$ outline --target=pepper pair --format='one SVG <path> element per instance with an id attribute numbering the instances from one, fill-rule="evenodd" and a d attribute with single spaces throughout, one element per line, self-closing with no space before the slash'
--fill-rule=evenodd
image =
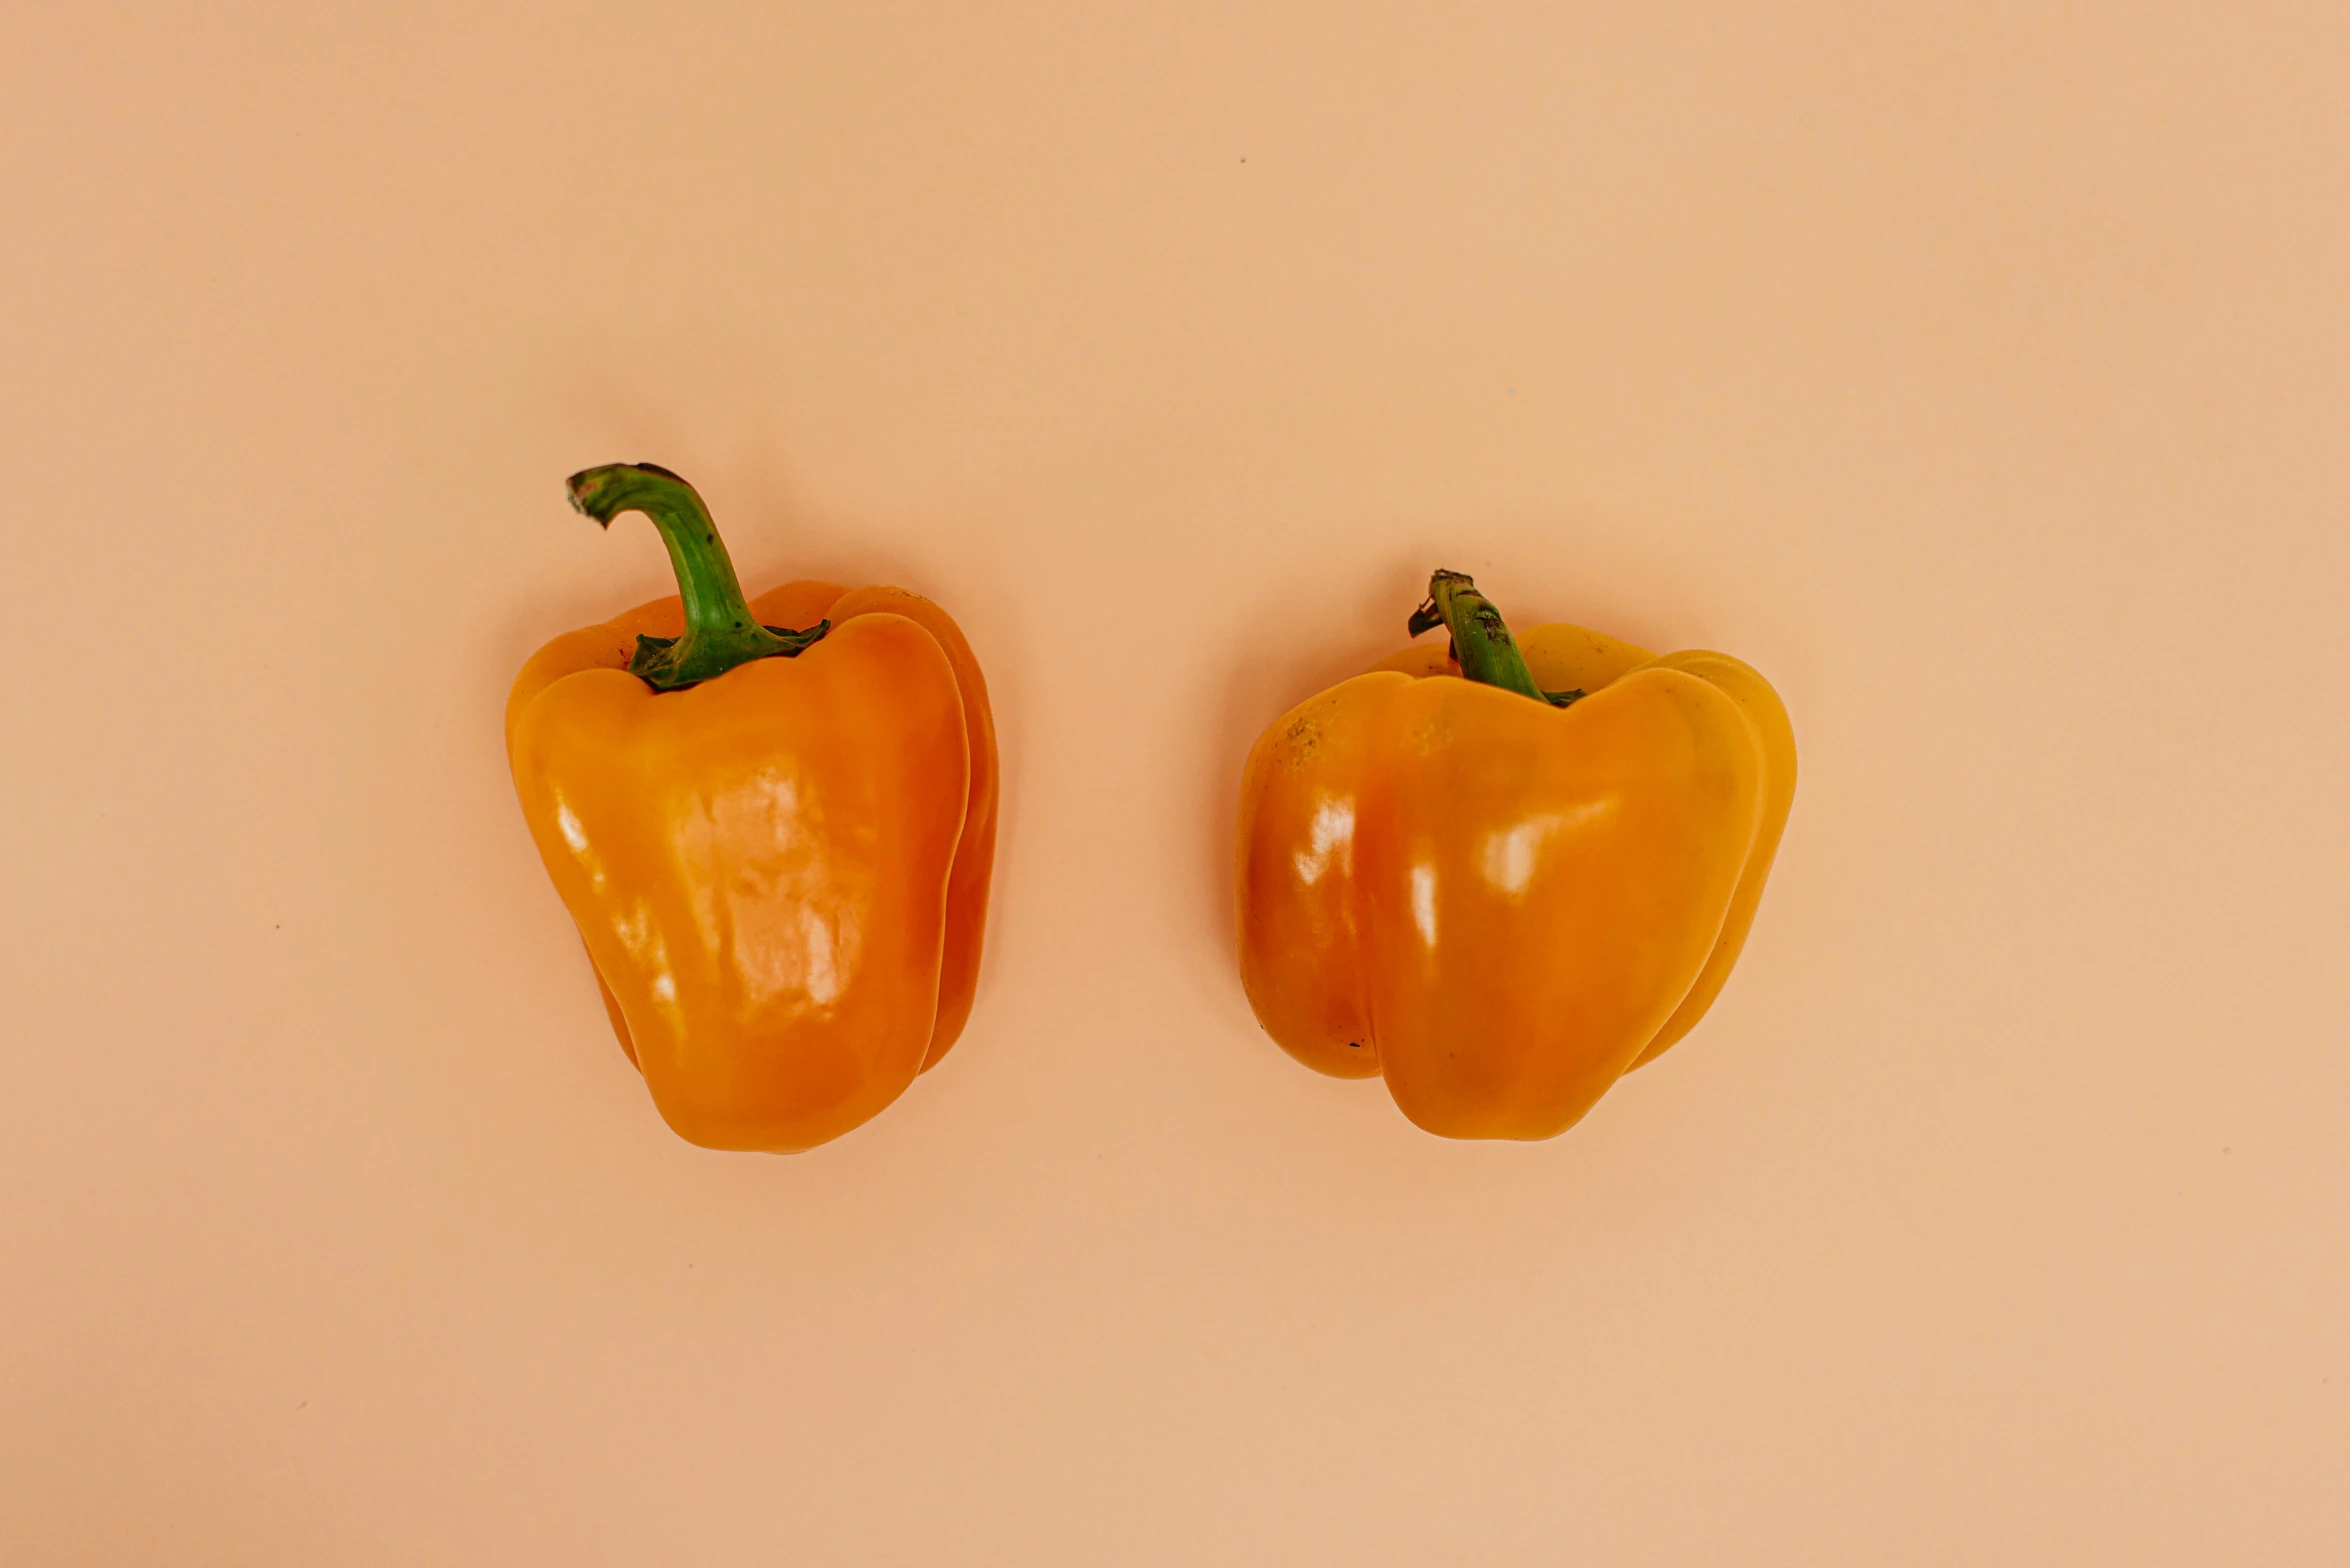
<path id="1" fill-rule="evenodd" d="M 509 761 L 535 844 L 585 942 L 614 1030 L 673 1130 L 707 1148 L 795 1151 L 835 1138 L 879 1112 L 953 1045 L 968 1018 L 980 958 L 997 810 L 997 748 L 983 674 L 954 621 L 936 604 L 900 589 L 794 581 L 747 602 L 708 512 L 690 485 L 665 469 L 639 463 L 590 469 L 568 481 L 573 506 L 600 522 L 640 510 L 660 529 L 682 591 L 542 647 L 517 676 L 505 711 Z M 1750 927 L 1794 792 L 1793 732 L 1771 686 L 1740 661 L 1705 651 L 1662 656 L 1574 626 L 1538 626 L 1519 643 L 1467 576 L 1438 571 L 1409 631 L 1450 630 L 1450 647 L 1419 643 L 1284 714 L 1257 741 L 1242 776 L 1236 910 L 1243 984 L 1267 1033 L 1305 1064 L 1342 1077 L 1382 1074 L 1407 1117 L 1447 1137 L 1545 1138 L 1572 1126 L 1615 1079 L 1686 1035 L 1718 995 Z"/>

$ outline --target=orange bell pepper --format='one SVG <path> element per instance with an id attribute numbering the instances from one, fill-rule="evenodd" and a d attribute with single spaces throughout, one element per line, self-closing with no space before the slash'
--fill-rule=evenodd
<path id="1" fill-rule="evenodd" d="M 1653 1058 L 1692 1029 L 1717 996 L 1745 941 L 1786 820 L 1796 780 L 1794 737 L 1782 704 L 1761 675 L 1727 655 L 1694 651 L 1663 656 L 1567 624 L 1537 627 L 1520 644 L 1468 576 L 1438 571 L 1410 632 L 1448 626 L 1453 646 L 1415 645 L 1289 711 L 1260 735 L 1244 769 L 1238 828 L 1237 919 L 1242 980 L 1259 1022 L 1294 1057 L 1336 1077 L 1381 1074 L 1401 1110 L 1420 1127 L 1450 1137 L 1541 1139 L 1571 1127 L 1622 1073 Z"/>
<path id="2" fill-rule="evenodd" d="M 574 506 L 604 525 L 624 511 L 643 511 L 662 533 L 683 593 L 553 640 L 531 657 L 514 682 L 505 715 L 509 759 L 522 808 L 546 869 L 584 938 L 615 1033 L 674 1131 L 707 1148 L 797 1151 L 836 1137 L 878 1113 L 951 1047 L 968 1018 L 978 972 L 996 824 L 998 765 L 985 680 L 960 630 L 938 605 L 901 589 L 794 581 L 746 603 L 725 548 L 695 490 L 669 471 L 646 464 L 592 468 L 567 482 Z"/>

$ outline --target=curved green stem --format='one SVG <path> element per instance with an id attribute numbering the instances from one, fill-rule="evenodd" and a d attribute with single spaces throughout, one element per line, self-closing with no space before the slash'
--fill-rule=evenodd
<path id="1" fill-rule="evenodd" d="M 1470 575 L 1439 568 L 1430 578 L 1430 598 L 1414 612 L 1407 626 L 1415 637 L 1442 624 L 1451 632 L 1452 652 L 1468 680 L 1505 689 L 1561 708 L 1584 696 L 1582 691 L 1551 693 L 1538 688 L 1523 656 L 1498 609 L 1476 587 Z"/>
<path id="2" fill-rule="evenodd" d="M 741 664 L 764 657 L 793 656 L 824 637 L 829 621 L 803 631 L 761 626 L 750 611 L 729 556 L 698 493 L 682 477 L 651 463 L 605 465 L 575 474 L 566 483 L 573 508 L 608 528 L 614 517 L 631 510 L 643 512 L 661 533 L 680 587 L 685 623 L 684 633 L 676 639 L 641 637 L 628 669 L 658 691 L 672 691 L 710 680 Z"/>

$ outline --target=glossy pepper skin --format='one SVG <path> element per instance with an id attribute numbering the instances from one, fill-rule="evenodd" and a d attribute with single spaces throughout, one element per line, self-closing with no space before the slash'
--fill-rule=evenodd
<path id="1" fill-rule="evenodd" d="M 979 963 L 996 824 L 997 753 L 984 679 L 959 629 L 939 606 L 901 589 L 795 581 L 745 603 L 700 498 L 682 480 L 650 465 L 613 465 L 571 479 L 574 504 L 600 521 L 641 509 L 662 529 L 685 592 L 551 641 L 526 663 L 509 694 L 505 730 L 516 789 L 543 863 L 584 938 L 615 1032 L 673 1130 L 706 1148 L 791 1152 L 833 1139 L 878 1113 L 952 1046 L 969 1016 Z"/>
<path id="2" fill-rule="evenodd" d="M 1686 1035 L 1713 1002 L 1745 942 L 1793 798 L 1794 735 L 1776 693 L 1753 669 L 1721 653 L 1689 652 L 1662 656 L 1572 625 L 1537 626 L 1519 644 L 1466 576 L 1439 572 L 1411 630 L 1449 625 L 1453 642 L 1415 645 L 1290 710 L 1260 735 L 1244 769 L 1238 828 L 1237 921 L 1243 983 L 1261 1025 L 1298 1060 L 1333 1076 L 1383 1076 L 1400 1109 L 1424 1130 L 1457 1138 L 1543 1139 L 1573 1125 L 1621 1075 Z"/>

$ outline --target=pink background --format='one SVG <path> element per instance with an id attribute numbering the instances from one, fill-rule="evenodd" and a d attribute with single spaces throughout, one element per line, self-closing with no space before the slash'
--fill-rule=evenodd
<path id="1" fill-rule="evenodd" d="M 0 425 L 15 493 L 5 555 L 0 944 L 10 1078 L 0 1109 L 0 1558 L 12 1564 L 833 1563 L 2334 1563 L 2350 1558 L 2350 1183 L 2344 413 L 2350 409 L 2350 31 L 2337 4 L 2033 4 L 1981 5 L 18 6 L 0 60 Z M 990 963 L 965 1044 L 878 1122 L 802 1158 L 712 1156 L 669 1136 L 619 1052 L 515 808 L 498 740 L 506 682 L 540 640 L 660 591 L 664 561 L 641 519 L 601 536 L 561 502 L 571 469 L 642 457 L 703 486 L 754 589 L 796 574 L 904 583 L 949 605 L 987 665 L 1006 748 L 1007 804 Z M 1228 819 L 1245 744 L 1283 706 L 1389 649 L 1434 565 L 1471 569 L 1508 612 L 1750 659 L 1788 698 L 1806 769 L 1780 866 L 1740 972 L 1703 1028 L 1552 1144 L 1457 1146 L 1414 1132 L 1375 1086 L 1314 1078 L 1256 1032 L 1229 960 Z"/>

